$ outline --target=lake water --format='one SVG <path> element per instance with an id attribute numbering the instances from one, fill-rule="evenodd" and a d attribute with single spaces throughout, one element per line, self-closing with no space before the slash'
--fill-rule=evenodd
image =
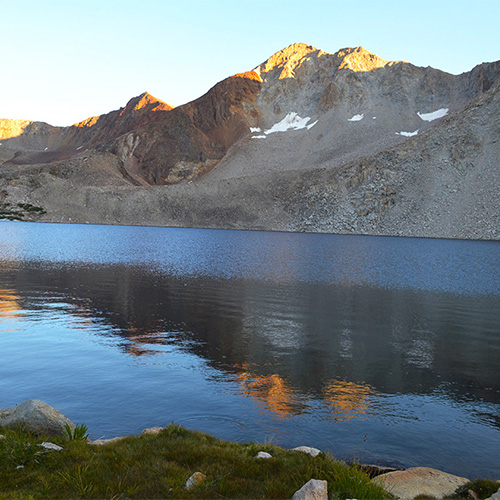
<path id="1" fill-rule="evenodd" d="M 0 407 L 10 407 L 32 398 L 41 399 L 61 410 L 75 422 L 89 425 L 93 439 L 141 432 L 142 428 L 175 422 L 228 440 L 272 442 L 285 447 L 312 445 L 343 459 L 408 467 L 423 465 L 470 477 L 500 477 L 500 243 L 261 232 L 0 222 Z"/>

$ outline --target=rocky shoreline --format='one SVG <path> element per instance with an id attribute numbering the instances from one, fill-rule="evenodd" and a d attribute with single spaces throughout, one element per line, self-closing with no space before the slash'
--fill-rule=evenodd
<path id="1" fill-rule="evenodd" d="M 382 487 L 400 500 L 411 500 L 417 497 L 421 498 L 440 499 L 451 496 L 460 488 L 466 488 L 470 482 L 469 478 L 460 477 L 427 467 L 415 467 L 404 470 L 368 465 L 357 465 L 372 477 L 372 482 Z M 74 433 L 77 427 L 70 419 L 55 408 L 39 400 L 28 400 L 13 408 L 0 409 L 0 428 L 11 428 L 22 427 L 31 432 L 51 436 L 67 437 L 68 433 Z M 293 495 L 293 500 L 323 499 L 328 500 L 327 481 L 312 479 Z M 125 439 L 131 436 L 121 436 L 108 439 L 87 440 L 90 445 L 97 446 L 106 446 Z M 185 488 L 189 489 L 207 478 L 200 472 L 195 472 L 186 482 Z M 306 453 L 315 457 L 322 452 L 318 449 L 305 446 L 300 446 L 291 451 Z M 162 433 L 164 427 L 151 427 L 143 430 L 140 435 L 152 435 Z M 44 442 L 41 446 L 49 451 L 63 451 L 62 447 L 50 442 Z M 272 457 L 269 453 L 262 451 L 257 453 L 255 459 L 268 459 Z M 499 488 L 488 500 L 500 500 L 500 483 Z M 471 499 L 478 500 L 479 496 L 474 491 L 468 490 Z M 0 435 L 0 440 L 5 436 Z"/>

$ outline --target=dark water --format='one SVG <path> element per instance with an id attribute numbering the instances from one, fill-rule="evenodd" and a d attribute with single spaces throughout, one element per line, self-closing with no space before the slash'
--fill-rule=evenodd
<path id="1" fill-rule="evenodd" d="M 500 243 L 209 230 L 43 224 L 0 222 L 0 407 L 10 407 L 30 398 L 42 399 L 63 411 L 75 422 L 87 422 L 94 438 L 136 433 L 146 427 L 174 422 L 231 440 L 275 442 L 285 447 L 308 445 L 333 452 L 338 458 L 405 466 L 426 465 L 470 477 L 500 477 Z"/>

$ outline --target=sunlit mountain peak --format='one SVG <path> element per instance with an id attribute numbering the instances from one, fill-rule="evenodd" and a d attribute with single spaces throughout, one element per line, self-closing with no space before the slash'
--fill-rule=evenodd
<path id="1" fill-rule="evenodd" d="M 324 53 L 312 45 L 310 45 L 303 43 L 294 43 L 277 52 L 254 70 L 257 73 L 261 76 L 271 72 L 278 71 L 280 79 L 294 77 L 294 71 L 302 62 L 307 57 L 313 55 L 317 56 Z"/>
<path id="2" fill-rule="evenodd" d="M 360 46 L 352 48 L 348 47 L 340 50 L 333 55 L 341 60 L 339 67 L 339 69 L 349 69 L 353 71 L 360 72 L 370 71 L 374 69 L 383 67 L 387 65 L 389 61 L 383 59 Z"/>
<path id="3" fill-rule="evenodd" d="M 150 111 L 169 110 L 174 107 L 158 99 L 147 92 L 144 92 L 138 96 L 131 99 L 127 104 L 124 110 L 131 111 L 136 111 L 145 108 L 149 108 Z"/>

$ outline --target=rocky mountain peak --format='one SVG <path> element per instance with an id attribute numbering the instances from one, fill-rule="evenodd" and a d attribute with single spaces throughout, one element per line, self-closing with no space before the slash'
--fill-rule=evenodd
<path id="1" fill-rule="evenodd" d="M 350 47 L 341 49 L 333 55 L 339 60 L 339 69 L 349 69 L 356 72 L 361 72 L 370 71 L 374 69 L 383 67 L 387 65 L 389 61 L 383 59 L 360 46 L 352 48 Z"/>
<path id="2" fill-rule="evenodd" d="M 147 92 L 144 92 L 138 96 L 130 99 L 126 106 L 121 113 L 122 114 L 129 112 L 138 111 L 144 109 L 148 111 L 158 111 L 162 110 L 166 111 L 174 108 L 166 103 L 158 99 Z"/>
<path id="3" fill-rule="evenodd" d="M 0 140 L 20 136 L 28 126 L 33 122 L 25 120 L 0 119 Z"/>
<path id="4" fill-rule="evenodd" d="M 262 77 L 267 76 L 276 76 L 280 79 L 289 78 L 294 78 L 294 70 L 301 65 L 302 61 L 309 57 L 313 56 L 317 57 L 324 52 L 311 45 L 308 45 L 304 43 L 296 43 L 290 45 L 276 53 L 255 69 L 254 71 Z"/>
<path id="5" fill-rule="evenodd" d="M 384 67 L 390 62 L 370 52 L 361 46 L 344 48 L 333 54 L 326 52 L 304 43 L 295 43 L 277 52 L 254 70 L 266 82 L 288 79 L 296 79 L 302 74 L 309 74 L 317 72 L 319 68 L 327 66 L 335 70 L 348 69 L 355 72 L 365 72 Z"/>
<path id="6" fill-rule="evenodd" d="M 174 107 L 158 99 L 147 92 L 145 92 L 129 100 L 125 107 L 105 115 L 91 117 L 73 125 L 76 127 L 81 128 L 88 128 L 92 127 L 104 119 L 104 121 L 108 121 L 109 117 L 126 119 L 130 117 L 138 115 L 143 116 L 148 116 L 150 112 L 163 111 L 169 111 Z"/>

